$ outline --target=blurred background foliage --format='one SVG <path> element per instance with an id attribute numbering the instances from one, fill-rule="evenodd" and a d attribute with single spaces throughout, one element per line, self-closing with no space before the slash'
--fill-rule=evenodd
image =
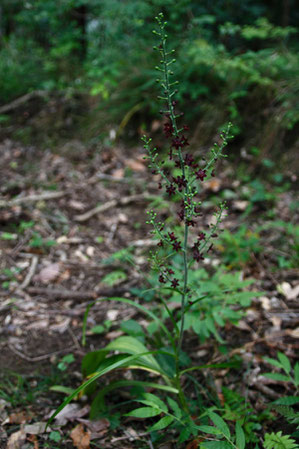
<path id="1" fill-rule="evenodd" d="M 233 122 L 238 145 L 246 140 L 250 147 L 258 144 L 263 154 L 273 150 L 289 149 L 294 145 L 299 114 L 296 98 L 298 94 L 298 45 L 296 25 L 299 21 L 299 11 L 294 0 L 201 0 L 2 0 L 0 30 L 0 77 L 1 83 L 0 104 L 6 104 L 31 91 L 61 92 L 69 96 L 81 94 L 89 98 L 94 110 L 104 112 L 103 116 L 92 115 L 98 120 L 115 125 L 127 135 L 157 117 L 158 110 L 155 66 L 157 55 L 152 49 L 156 42 L 152 33 L 155 15 L 162 10 L 167 19 L 171 47 L 176 49 L 176 75 L 180 83 L 178 97 L 180 110 L 185 111 L 185 119 L 193 128 L 194 140 L 207 144 L 219 126 L 229 120 Z"/>

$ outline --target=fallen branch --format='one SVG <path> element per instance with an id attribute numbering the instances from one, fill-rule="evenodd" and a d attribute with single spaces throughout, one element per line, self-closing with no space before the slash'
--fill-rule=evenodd
<path id="1" fill-rule="evenodd" d="M 39 194 L 30 195 L 25 197 L 21 197 L 6 201 L 4 200 L 0 200 L 0 209 L 2 206 L 2 208 L 16 205 L 29 202 L 34 202 L 47 200 L 59 198 L 65 196 L 68 192 L 64 192 L 60 191 L 61 192 L 46 192 Z"/>
<path id="2" fill-rule="evenodd" d="M 135 195 L 128 196 L 117 200 L 116 199 L 109 201 L 104 204 L 97 206 L 89 211 L 83 214 L 77 215 L 73 218 L 77 221 L 81 221 L 80 222 L 86 221 L 93 216 L 99 213 L 105 212 L 106 211 L 112 208 L 120 206 L 124 206 L 129 204 L 133 202 L 148 200 L 151 200 L 155 198 L 153 195 L 143 194 L 137 194 Z"/>
<path id="3" fill-rule="evenodd" d="M 99 292 L 91 291 L 74 291 L 62 289 L 57 289 L 38 287 L 27 287 L 26 292 L 32 295 L 46 296 L 52 299 L 64 299 L 93 300 L 99 297 L 106 297 L 122 295 L 129 289 L 125 288 L 115 288 L 103 289 Z"/>
<path id="4" fill-rule="evenodd" d="M 32 92 L 31 92 L 24 95 L 18 98 L 10 103 L 0 107 L 0 114 L 3 114 L 11 111 L 17 108 L 27 102 L 31 99 L 36 97 L 40 97 L 43 98 L 48 96 L 50 94 L 46 91 L 41 90 L 37 90 Z"/>

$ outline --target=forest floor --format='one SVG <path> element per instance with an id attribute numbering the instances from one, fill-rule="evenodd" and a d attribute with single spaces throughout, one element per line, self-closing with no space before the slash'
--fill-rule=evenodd
<path id="1" fill-rule="evenodd" d="M 26 145 L 7 139 L 0 144 L 1 169 L 0 232 L 1 265 L 0 270 L 0 448 L 71 448 L 86 449 L 90 447 L 118 449 L 153 448 L 143 420 L 123 418 L 119 422 L 104 416 L 95 421 L 88 420 L 89 404 L 86 396 L 71 404 L 64 416 L 59 418 L 45 431 L 45 422 L 66 396 L 50 389 L 54 385 L 76 388 L 82 380 L 79 364 L 86 353 L 103 347 L 121 333 L 119 325 L 130 318 L 142 322 L 143 317 L 127 305 L 102 301 L 91 308 L 87 322 L 87 343 L 82 346 L 82 322 L 87 307 L 95 298 L 125 297 L 137 300 L 136 293 L 149 288 L 145 274 L 148 270 L 147 253 L 155 244 L 150 237 L 146 214 L 155 195 L 159 195 L 155 178 L 147 168 L 142 147 L 128 149 L 118 145 L 99 149 L 96 145 L 88 147 L 77 141 L 71 141 L 54 151 Z M 266 412 L 267 404 L 281 396 L 294 394 L 291 384 L 268 379 L 260 374 L 271 370 L 271 366 L 263 361 L 264 356 L 276 357 L 277 351 L 285 352 L 293 366 L 298 348 L 298 270 L 295 265 L 296 236 L 292 226 L 299 220 L 295 205 L 295 177 L 291 174 L 284 175 L 290 187 L 273 193 L 239 179 L 233 180 L 233 168 L 226 162 L 216 177 L 204 185 L 202 228 L 208 224 L 214 211 L 217 197 L 227 200 L 229 213 L 222 226 L 231 232 L 231 260 L 226 261 L 226 269 L 239 272 L 243 279 L 254 278 L 251 289 L 263 293 L 255 296 L 238 325 L 227 324 L 220 332 L 226 342 L 226 354 L 222 357 L 215 339 L 211 338 L 202 343 L 192 333 L 186 332 L 185 347 L 197 354 L 202 363 L 215 363 L 237 355 L 243 364 L 242 371 L 210 370 L 198 375 L 214 386 L 220 398 L 222 387 L 231 387 L 246 397 L 256 416 Z M 264 421 L 255 420 L 257 432 L 283 430 L 285 434 L 293 430 L 281 419 L 275 422 L 266 417 Z M 221 242 L 205 265 L 207 269 L 222 265 L 226 250 Z M 154 446 L 161 449 L 188 448 L 176 443 L 172 434 L 168 432 L 169 440 Z M 125 401 L 121 393 L 114 393 L 108 400 L 117 407 L 117 400 Z M 244 223 L 249 231 L 243 235 L 239 230 Z M 166 213 L 161 204 L 161 214 Z M 93 328 L 99 324 L 105 328 Z"/>

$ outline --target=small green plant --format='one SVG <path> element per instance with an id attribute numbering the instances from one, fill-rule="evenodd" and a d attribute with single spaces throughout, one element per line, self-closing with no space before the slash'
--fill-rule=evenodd
<path id="1" fill-rule="evenodd" d="M 261 238 L 257 231 L 254 232 L 248 229 L 246 225 L 242 225 L 238 230 L 232 233 L 228 230 L 224 230 L 221 235 L 221 239 L 217 248 L 223 253 L 222 258 L 223 262 L 230 268 L 243 268 L 252 261 L 254 255 L 258 254 L 262 251 Z"/>
<path id="2" fill-rule="evenodd" d="M 278 351 L 277 355 L 277 359 L 266 357 L 264 359 L 266 362 L 284 372 L 284 374 L 275 372 L 268 373 L 262 374 L 268 378 L 276 381 L 289 382 L 293 384 L 296 390 L 296 394 L 298 393 L 299 385 L 299 362 L 296 363 L 293 369 L 292 367 L 289 358 L 284 354 Z"/>
<path id="3" fill-rule="evenodd" d="M 282 431 L 280 431 L 276 433 L 272 432 L 271 434 L 267 433 L 266 432 L 265 437 L 263 445 L 264 449 L 298 449 L 299 447 L 296 443 L 294 439 L 290 438 L 290 436 L 288 435 L 282 435 Z"/>

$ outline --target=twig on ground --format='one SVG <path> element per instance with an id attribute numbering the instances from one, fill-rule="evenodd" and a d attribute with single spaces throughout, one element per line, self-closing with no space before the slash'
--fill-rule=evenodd
<path id="1" fill-rule="evenodd" d="M 8 346 L 11 351 L 21 358 L 29 362 L 36 362 L 45 360 L 51 358 L 52 356 L 71 351 L 74 349 L 75 345 L 73 345 L 70 347 L 66 348 L 56 351 L 38 356 L 34 357 L 30 357 L 16 349 L 13 345 L 9 343 Z"/>
<path id="2" fill-rule="evenodd" d="M 17 291 L 25 289 L 30 283 L 35 273 L 37 266 L 38 262 L 38 258 L 37 256 L 33 256 L 32 261 L 27 274 L 24 280 L 21 285 L 17 288 Z"/>
<path id="3" fill-rule="evenodd" d="M 5 105 L 0 108 L 0 114 L 3 114 L 9 112 L 13 110 L 35 97 L 39 97 L 44 98 L 42 97 L 46 97 L 50 94 L 46 91 L 40 90 L 35 90 L 37 91 L 30 92 L 18 98 L 10 103 Z"/>
<path id="4" fill-rule="evenodd" d="M 128 205 L 129 204 L 133 202 L 148 200 L 150 200 L 156 198 L 152 195 L 144 194 L 135 194 L 137 195 L 133 195 L 121 198 L 117 200 L 115 199 L 107 202 L 98 206 L 83 214 L 77 215 L 73 218 L 77 221 L 81 222 L 86 221 L 93 216 L 99 213 L 105 212 L 106 211 L 115 207 Z"/>
<path id="5" fill-rule="evenodd" d="M 47 200 L 59 198 L 65 196 L 68 192 L 64 192 L 60 191 L 62 192 L 46 192 L 39 194 L 30 195 L 25 197 L 21 197 L 6 201 L 4 200 L 0 200 L 0 207 L 2 208 L 16 205 L 29 202 L 35 202 L 43 200 Z"/>

